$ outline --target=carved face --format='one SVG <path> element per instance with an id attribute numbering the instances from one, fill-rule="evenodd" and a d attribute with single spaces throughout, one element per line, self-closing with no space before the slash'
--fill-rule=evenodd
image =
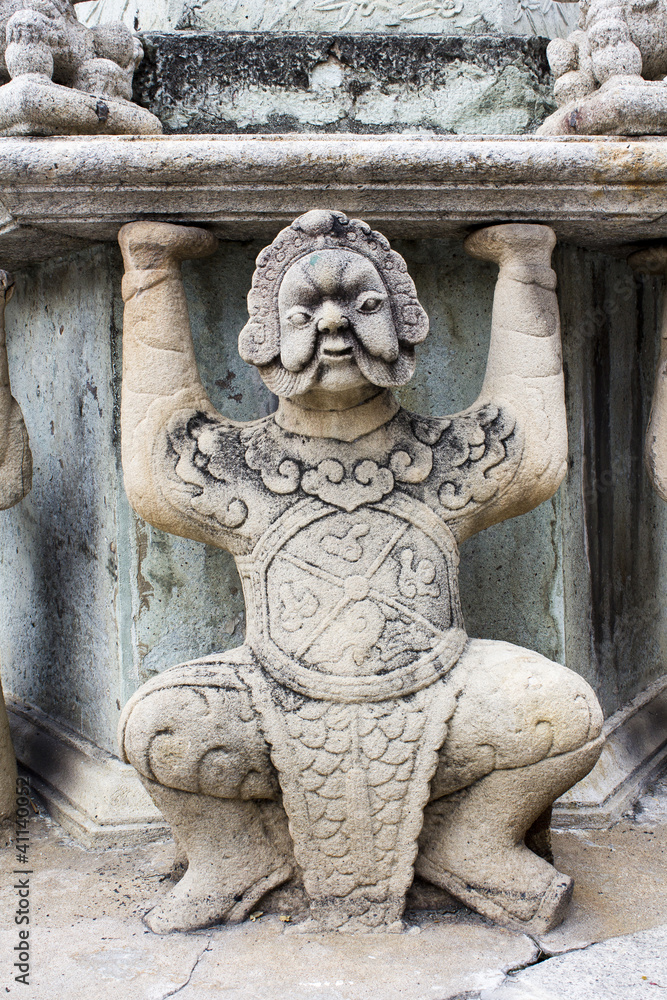
<path id="1" fill-rule="evenodd" d="M 397 361 L 399 354 L 399 344 L 388 293 L 380 273 L 368 259 L 359 253 L 343 249 L 327 249 L 313 252 L 295 262 L 286 272 L 279 289 L 278 302 L 280 326 L 280 360 L 286 371 L 307 376 L 301 382 L 305 389 L 317 385 L 332 391 L 341 391 L 371 382 L 378 385 L 376 378 L 386 374 L 386 365 Z"/>

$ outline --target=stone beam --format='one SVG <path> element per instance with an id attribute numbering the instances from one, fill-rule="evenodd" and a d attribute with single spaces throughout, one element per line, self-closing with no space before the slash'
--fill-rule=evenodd
<path id="1" fill-rule="evenodd" d="M 478 226 L 507 221 L 542 222 L 552 226 L 562 241 L 623 254 L 644 241 L 667 238 L 667 176 L 664 169 L 664 140 L 607 138 L 384 136 L 311 134 L 301 135 L 14 138 L 0 140 L 0 260 L 11 269 L 95 242 L 114 241 L 121 224 L 140 219 L 205 224 L 223 239 L 243 239 L 274 234 L 298 214 L 314 208 L 334 207 L 363 217 L 392 237 L 463 236 Z"/>

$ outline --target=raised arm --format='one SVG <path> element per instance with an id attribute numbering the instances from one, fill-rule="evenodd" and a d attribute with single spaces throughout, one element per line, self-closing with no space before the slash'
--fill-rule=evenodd
<path id="1" fill-rule="evenodd" d="M 6 509 L 16 504 L 30 491 L 32 480 L 32 458 L 28 441 L 28 437 L 20 407 L 11 394 L 6 346 L 4 316 L 6 303 L 13 293 L 13 280 L 7 272 L 0 270 L 0 509 Z"/>
<path id="2" fill-rule="evenodd" d="M 514 414 L 516 440 L 521 439 L 521 456 L 512 479 L 479 514 L 474 530 L 531 509 L 553 495 L 565 475 L 567 464 L 567 436 L 558 305 L 555 291 L 557 278 L 549 263 L 556 240 L 551 228 L 539 225 L 508 224 L 488 228 L 475 233 L 466 240 L 465 248 L 472 256 L 497 263 L 500 269 L 494 297 L 491 338 L 486 372 L 480 396 L 473 410 L 489 403 Z"/>
<path id="3" fill-rule="evenodd" d="M 125 305 L 123 329 L 123 370 L 121 415 L 122 457 L 125 487 L 132 506 L 142 517 L 163 530 L 192 537 L 192 524 L 165 495 L 162 469 L 159 464 L 159 452 L 167 447 L 167 425 L 179 411 L 187 415 L 203 414 L 214 419 L 222 419 L 212 405 L 200 379 L 194 353 L 186 299 L 180 271 L 182 260 L 208 256 L 216 247 L 216 239 L 204 230 L 161 223 L 141 222 L 125 225 L 118 234 L 126 270 L 122 288 Z"/>
<path id="4" fill-rule="evenodd" d="M 646 435 L 644 455 L 646 468 L 656 490 L 663 500 L 667 500 L 667 293 L 663 292 L 661 332 L 661 346 L 657 365 L 651 409 Z M 661 275 L 667 278 L 667 245 L 654 247 L 631 256 L 629 262 L 634 269 L 640 272 Z"/>

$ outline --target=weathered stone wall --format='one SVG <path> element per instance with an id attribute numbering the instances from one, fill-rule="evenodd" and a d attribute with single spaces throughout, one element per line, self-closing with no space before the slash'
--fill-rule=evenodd
<path id="1" fill-rule="evenodd" d="M 146 55 L 136 75 L 134 100 L 160 117 L 166 132 L 216 133 L 307 132 L 425 132 L 439 134 L 493 134 L 533 132 L 554 108 L 545 39 L 496 35 L 419 35 L 180 32 L 147 35 L 143 37 Z"/>
<path id="2" fill-rule="evenodd" d="M 120 254 L 111 246 L 32 267 L 17 276 L 17 293 L 6 314 L 14 390 L 26 416 L 35 462 L 34 488 L 27 500 L 0 518 L 0 644 L 6 689 L 113 752 L 119 708 L 146 677 L 184 659 L 240 644 L 244 634 L 243 600 L 232 560 L 225 553 L 154 530 L 132 515 L 123 491 L 119 457 Z M 530 513 L 471 538 L 462 549 L 461 588 L 469 634 L 506 639 L 535 649 L 579 671 L 594 684 L 609 714 L 663 672 L 667 645 L 667 546 L 667 507 L 651 490 L 640 459 L 657 347 L 656 283 L 647 279 L 636 283 L 625 263 L 563 246 L 557 253 L 568 390 L 571 470 L 557 497 Z M 405 406 L 439 415 L 468 405 L 480 389 L 486 357 L 496 268 L 466 258 L 457 242 L 427 240 L 394 242 L 406 259 L 431 322 L 432 333 L 422 349 L 415 382 L 400 393 Z M 260 243 L 222 243 L 214 258 L 184 267 L 195 342 L 203 378 L 215 404 L 233 419 L 250 419 L 271 411 L 274 401 L 253 370 L 238 359 L 235 339 L 246 317 L 245 299 Z"/>

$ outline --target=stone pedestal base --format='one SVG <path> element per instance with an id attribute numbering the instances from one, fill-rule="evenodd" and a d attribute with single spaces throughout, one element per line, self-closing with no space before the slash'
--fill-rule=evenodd
<path id="1" fill-rule="evenodd" d="M 569 102 L 545 120 L 538 130 L 539 135 L 667 135 L 667 83 L 642 81 L 634 77 L 616 77 L 587 97 Z"/>
<path id="2" fill-rule="evenodd" d="M 89 94 L 56 84 L 46 82 L 46 78 L 35 75 L 27 75 L 16 78 L 0 88 L 0 136 L 107 135 L 137 134 L 154 135 L 163 132 L 158 117 L 130 102 Z"/>

